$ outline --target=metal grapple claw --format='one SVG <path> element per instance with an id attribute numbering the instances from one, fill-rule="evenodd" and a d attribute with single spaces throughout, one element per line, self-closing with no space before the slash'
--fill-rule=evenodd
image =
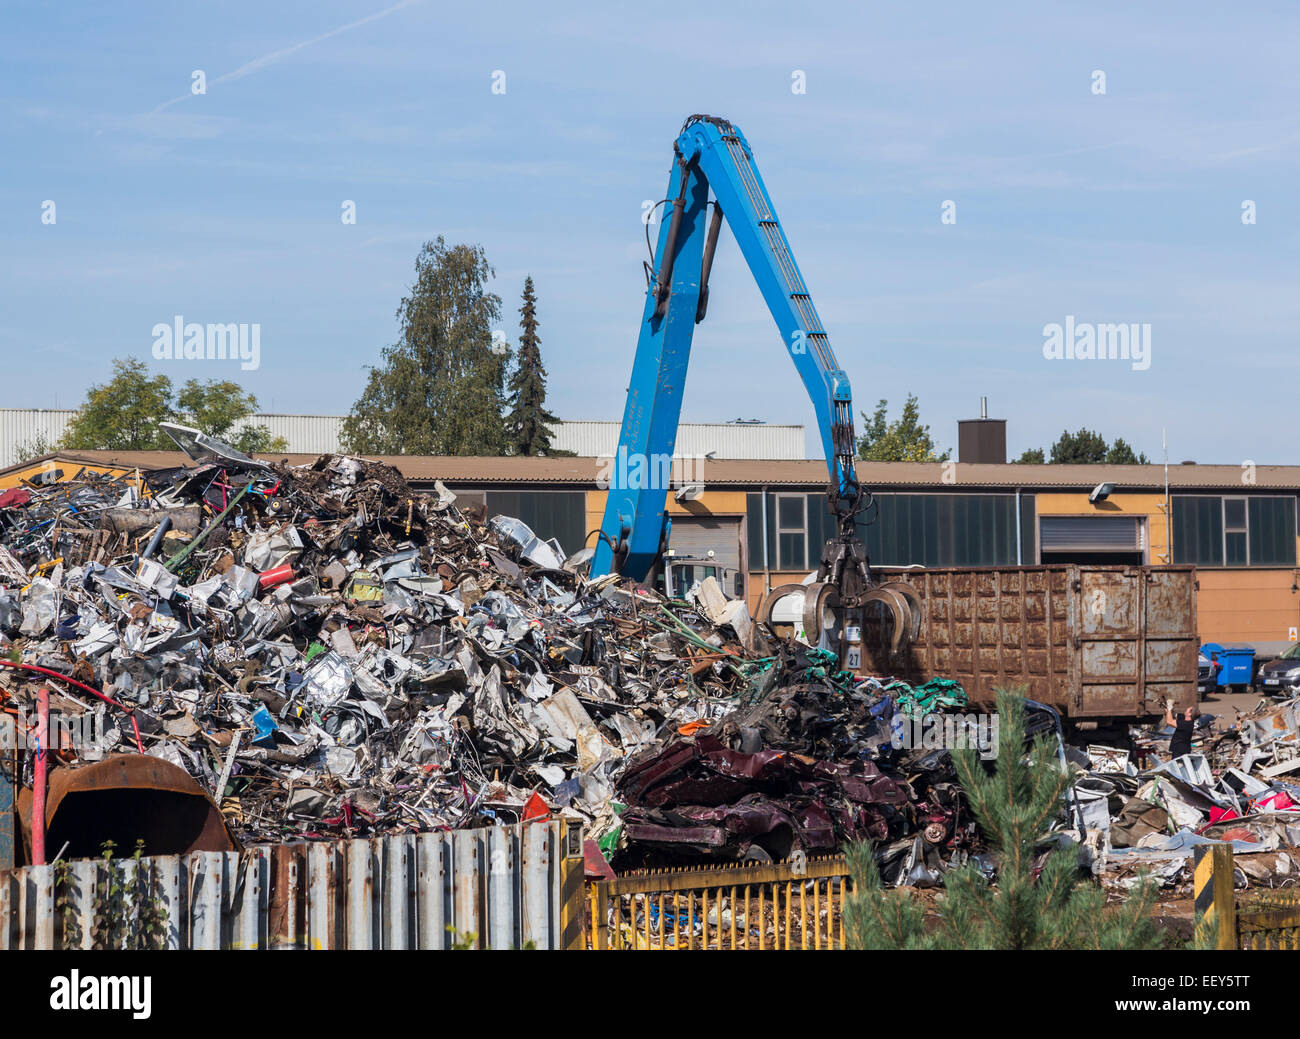
<path id="1" fill-rule="evenodd" d="M 922 619 L 922 607 L 920 598 L 909 584 L 899 581 L 891 581 L 868 589 L 861 598 L 863 606 L 870 602 L 880 602 L 890 612 L 892 620 L 890 651 L 895 654 L 919 638 Z"/>

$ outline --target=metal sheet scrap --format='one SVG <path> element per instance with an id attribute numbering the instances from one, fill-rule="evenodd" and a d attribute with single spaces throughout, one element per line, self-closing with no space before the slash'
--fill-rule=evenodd
<path id="1" fill-rule="evenodd" d="M 85 473 L 25 487 L 0 505 L 0 653 L 17 664 L 0 671 L 0 705 L 25 725 L 39 682 L 55 689 L 69 733 L 54 750 L 54 775 L 82 773 L 118 753 L 140 750 L 188 776 L 222 812 L 230 836 L 241 843 L 381 835 L 518 821 L 534 793 L 603 837 L 618 824 L 609 800 L 628 759 L 673 738 L 682 726 L 712 723 L 730 712 L 771 662 L 744 647 L 733 623 L 712 623 L 691 601 L 669 600 L 611 577 L 588 581 L 577 557 L 510 517 L 486 517 L 479 506 L 462 509 L 447 489 L 419 494 L 390 465 L 329 454 L 301 468 L 255 462 L 204 440 L 192 466 L 115 478 Z M 126 799 L 119 810 L 146 812 L 144 798 Z"/>

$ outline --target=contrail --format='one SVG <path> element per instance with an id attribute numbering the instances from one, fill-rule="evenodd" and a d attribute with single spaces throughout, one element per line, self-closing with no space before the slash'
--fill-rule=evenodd
<path id="1" fill-rule="evenodd" d="M 422 0 L 400 0 L 398 4 L 331 30 L 316 37 L 270 53 L 254 59 L 234 70 L 209 81 L 213 85 L 235 80 L 271 65 L 296 52 L 332 37 L 385 17 L 399 10 L 420 2 Z M 154 114 L 194 95 L 185 93 L 160 104 L 149 114 Z"/>

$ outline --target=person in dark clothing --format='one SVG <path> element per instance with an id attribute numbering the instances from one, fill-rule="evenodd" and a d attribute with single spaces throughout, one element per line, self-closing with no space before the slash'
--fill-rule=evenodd
<path id="1" fill-rule="evenodd" d="M 1172 710 L 1172 701 L 1168 701 L 1166 707 L 1165 724 L 1174 727 L 1175 731 L 1170 741 L 1170 752 L 1171 758 L 1176 758 L 1191 752 L 1191 740 L 1194 728 L 1195 707 L 1187 708 L 1182 718 L 1175 720 Z"/>

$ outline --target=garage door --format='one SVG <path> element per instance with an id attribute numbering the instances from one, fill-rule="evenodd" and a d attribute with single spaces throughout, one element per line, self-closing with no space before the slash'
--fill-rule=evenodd
<path id="1" fill-rule="evenodd" d="M 740 519 L 722 519 L 695 517 L 672 517 L 669 547 L 675 557 L 702 560 L 709 560 L 715 565 L 738 571 L 740 567 Z"/>
<path id="2" fill-rule="evenodd" d="M 1128 516 L 1088 516 L 1054 517 L 1040 517 L 1040 551 L 1044 553 L 1055 552 L 1138 552 L 1144 549 L 1144 528 L 1140 517 Z"/>

